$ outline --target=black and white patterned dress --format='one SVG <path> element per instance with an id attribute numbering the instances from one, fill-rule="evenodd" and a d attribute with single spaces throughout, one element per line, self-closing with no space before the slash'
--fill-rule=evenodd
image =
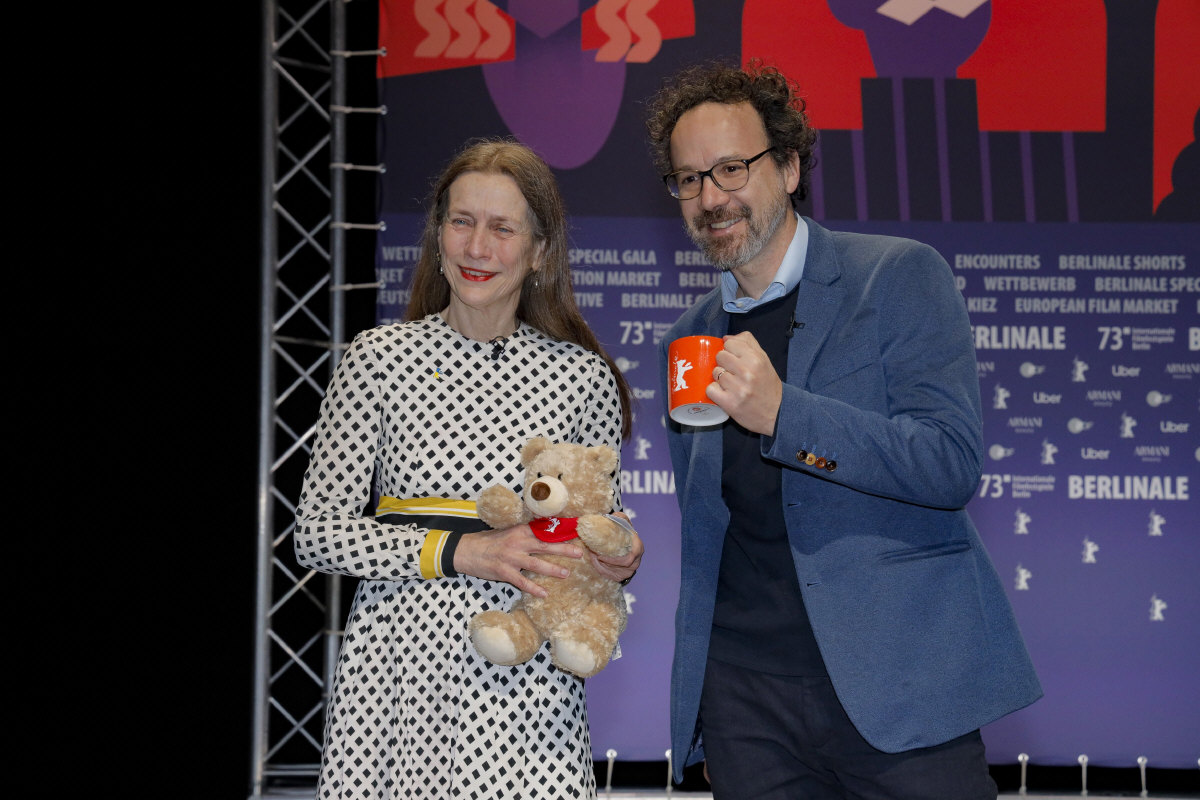
<path id="1" fill-rule="evenodd" d="M 595 784 L 582 681 L 551 666 L 546 646 L 526 665 L 499 667 L 478 656 L 467 636 L 467 622 L 486 608 L 508 608 L 519 592 L 509 584 L 466 577 L 423 578 L 419 559 L 429 529 L 379 523 L 364 514 L 374 479 L 380 495 L 401 498 L 432 496 L 471 500 L 493 482 L 521 489 L 520 448 L 530 437 L 620 448 L 621 415 L 615 379 L 602 358 L 575 345 L 556 341 L 523 323 L 496 358 L 493 345 L 460 336 L 436 314 L 419 321 L 380 327 L 359 334 L 340 362 L 323 401 L 317 434 L 297 513 L 296 553 L 303 567 L 361 578 L 347 622 L 327 716 L 318 798 L 443 799 L 455 798 L 542 799 L 594 797 Z"/>

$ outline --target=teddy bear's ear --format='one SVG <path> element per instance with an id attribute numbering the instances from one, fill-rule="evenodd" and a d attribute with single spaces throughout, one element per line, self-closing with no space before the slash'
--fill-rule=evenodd
<path id="1" fill-rule="evenodd" d="M 522 450 L 521 457 L 521 461 L 524 466 L 528 466 L 532 461 L 536 457 L 547 449 L 552 446 L 552 441 L 543 437 L 536 437 L 531 439 L 527 442 Z"/>
<path id="2" fill-rule="evenodd" d="M 605 445 L 599 445 L 588 448 L 587 453 L 588 458 L 594 462 L 598 468 L 606 474 L 611 474 L 615 469 L 619 462 L 617 452 L 611 448 Z"/>

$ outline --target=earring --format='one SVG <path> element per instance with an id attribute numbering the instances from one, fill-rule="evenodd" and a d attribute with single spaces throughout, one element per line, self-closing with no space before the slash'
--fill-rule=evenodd
<path id="1" fill-rule="evenodd" d="M 440 251 L 435 252 L 435 260 L 438 265 L 438 275 L 444 275 L 443 268 L 440 262 Z"/>

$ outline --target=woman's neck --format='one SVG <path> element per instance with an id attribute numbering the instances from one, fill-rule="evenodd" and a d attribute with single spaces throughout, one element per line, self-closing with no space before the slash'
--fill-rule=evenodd
<path id="1" fill-rule="evenodd" d="M 440 312 L 442 318 L 450 327 L 463 336 L 477 341 L 486 342 L 509 336 L 517 330 L 519 324 L 514 313 L 509 313 L 497 316 L 491 316 L 473 309 L 464 309 L 452 303 Z"/>

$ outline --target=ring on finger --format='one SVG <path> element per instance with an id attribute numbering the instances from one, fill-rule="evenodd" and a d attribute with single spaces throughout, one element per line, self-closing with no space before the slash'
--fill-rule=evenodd
<path id="1" fill-rule="evenodd" d="M 722 367 L 715 377 L 716 382 L 720 385 L 721 379 L 728 370 Z"/>

